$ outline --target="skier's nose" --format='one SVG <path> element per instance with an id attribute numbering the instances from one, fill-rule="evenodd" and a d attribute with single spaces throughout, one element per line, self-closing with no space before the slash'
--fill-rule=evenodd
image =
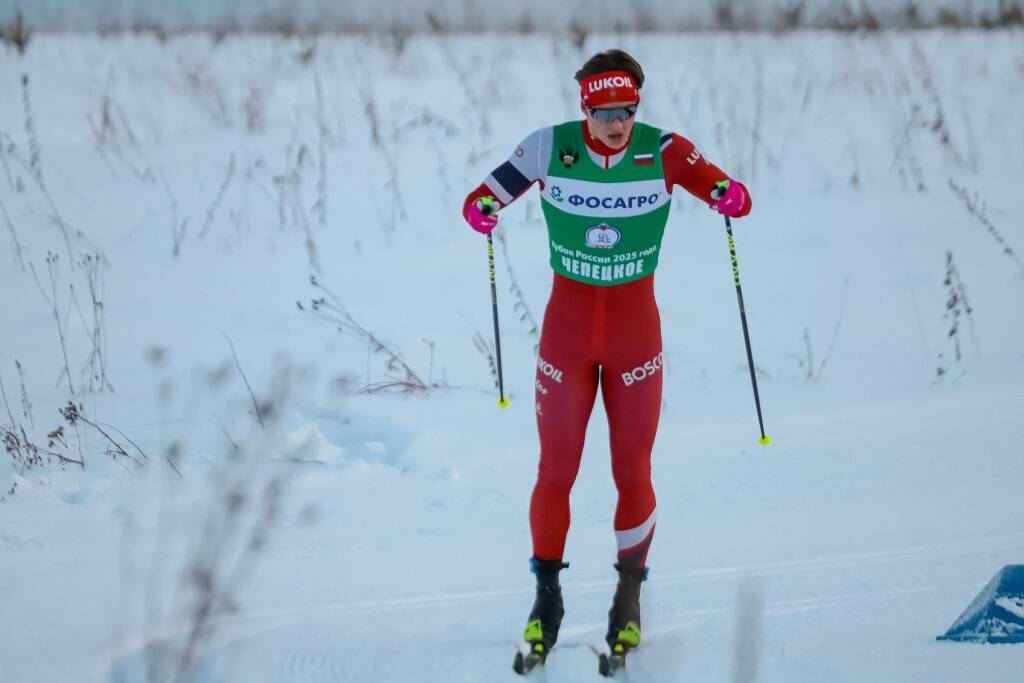
<path id="1" fill-rule="evenodd" d="M 621 120 L 615 120 L 610 123 L 612 132 L 616 133 L 620 133 L 624 131 L 625 127 L 625 122 Z"/>

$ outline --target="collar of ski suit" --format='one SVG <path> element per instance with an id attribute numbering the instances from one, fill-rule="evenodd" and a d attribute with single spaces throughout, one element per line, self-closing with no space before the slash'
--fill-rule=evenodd
<path id="1" fill-rule="evenodd" d="M 610 147 L 594 136 L 590 133 L 587 120 L 583 120 L 582 123 L 585 141 L 589 149 L 602 156 L 607 157 L 613 157 L 624 152 L 631 142 L 632 132 L 623 145 L 619 148 L 615 149 Z"/>

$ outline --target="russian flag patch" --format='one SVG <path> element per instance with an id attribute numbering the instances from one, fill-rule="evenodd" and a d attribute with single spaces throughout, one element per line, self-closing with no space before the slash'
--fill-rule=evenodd
<path id="1" fill-rule="evenodd" d="M 652 152 L 645 154 L 635 154 L 633 157 L 633 161 L 634 165 L 653 165 L 654 161 Z"/>

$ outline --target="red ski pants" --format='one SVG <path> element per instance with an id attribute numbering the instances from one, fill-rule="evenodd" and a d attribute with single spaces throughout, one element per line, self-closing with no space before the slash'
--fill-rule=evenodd
<path id="1" fill-rule="evenodd" d="M 600 386 L 609 425 L 612 474 L 619 494 L 614 521 L 619 563 L 643 567 L 654 531 L 656 504 L 651 478 L 651 453 L 660 416 L 663 364 L 660 318 L 653 291 L 653 276 L 621 285 L 604 287 L 577 282 L 556 274 L 543 322 L 535 387 L 537 421 L 541 448 L 537 482 L 530 503 L 530 518 L 535 557 L 542 559 L 562 559 L 570 518 L 569 495 L 579 469 L 588 421 Z"/>

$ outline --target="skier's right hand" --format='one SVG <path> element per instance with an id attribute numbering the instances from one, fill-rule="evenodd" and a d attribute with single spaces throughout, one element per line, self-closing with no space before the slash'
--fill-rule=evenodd
<path id="1" fill-rule="evenodd" d="M 498 222 L 498 218 L 497 211 L 501 208 L 501 204 L 492 196 L 487 196 L 481 197 L 471 203 L 466 212 L 465 218 L 471 227 L 478 232 L 485 234 L 489 234 L 496 226 Z"/>

